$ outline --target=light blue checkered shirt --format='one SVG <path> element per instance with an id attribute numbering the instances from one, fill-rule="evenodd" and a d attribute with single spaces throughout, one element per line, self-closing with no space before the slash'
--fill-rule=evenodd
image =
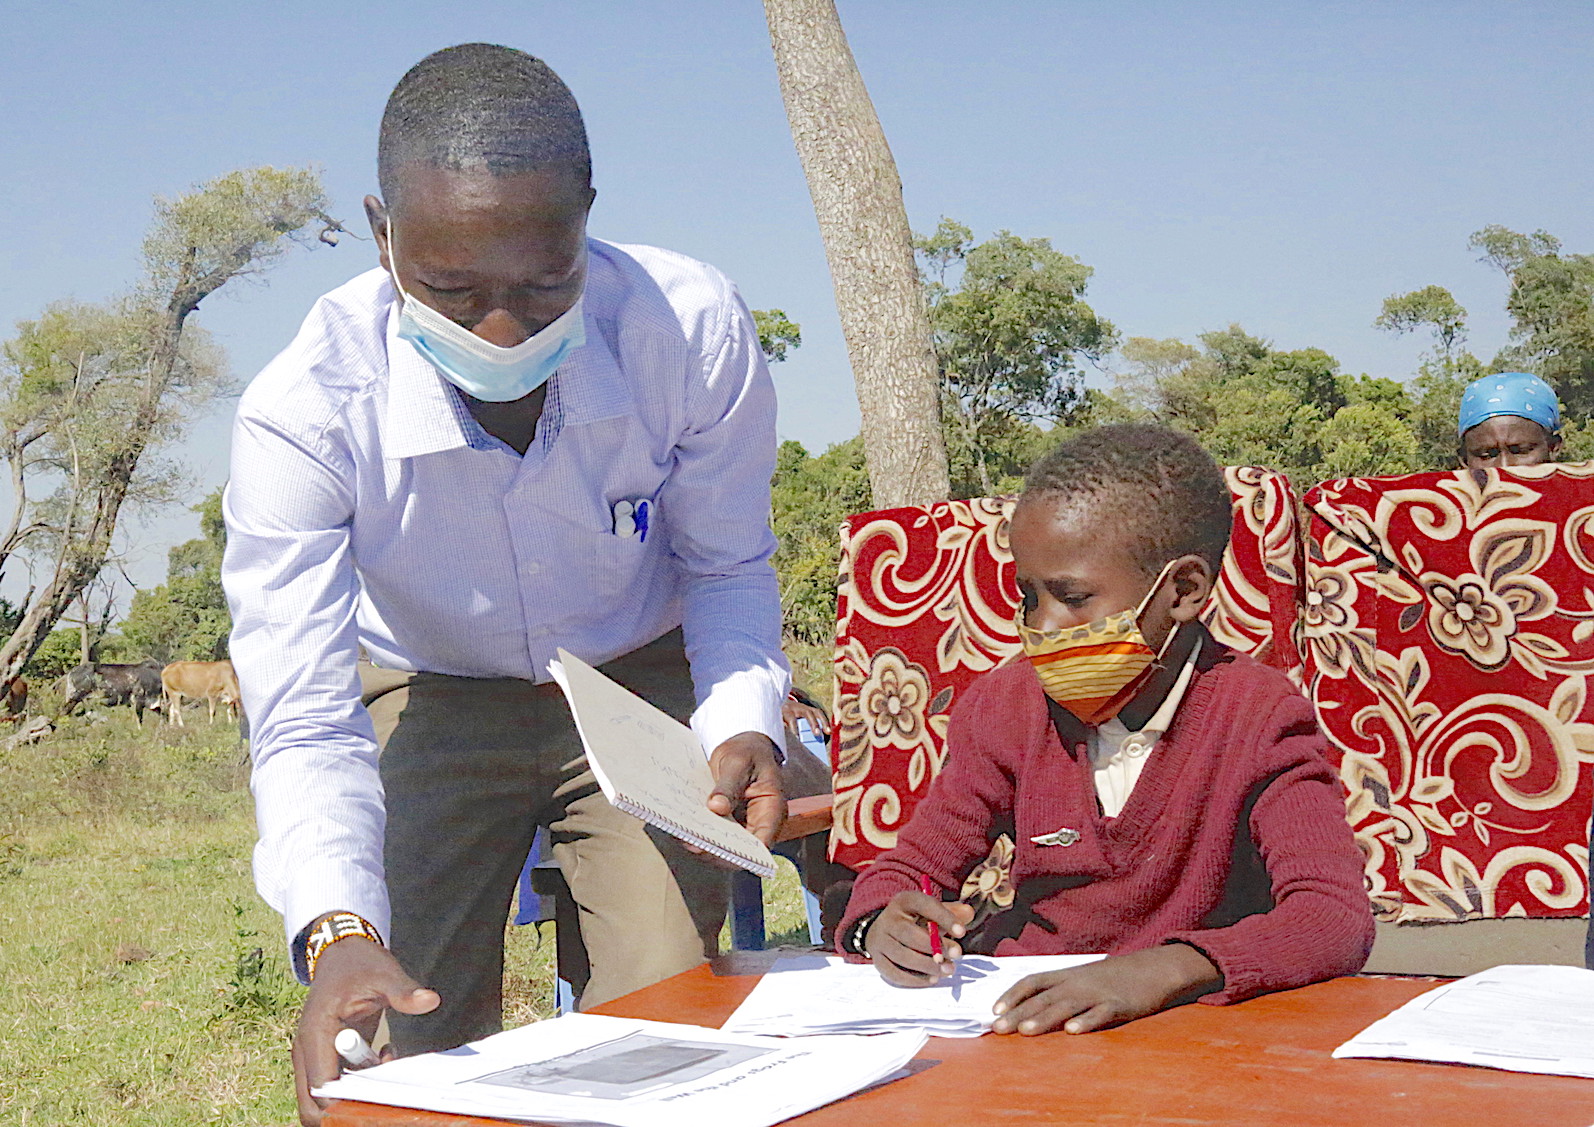
<path id="1" fill-rule="evenodd" d="M 356 659 L 361 646 L 380 667 L 466 676 L 548 680 L 547 665 L 561 646 L 596 665 L 622 655 L 683 624 L 699 704 L 692 723 L 706 749 L 741 731 L 761 731 L 783 746 L 780 707 L 788 688 L 768 515 L 775 446 L 773 389 L 750 315 L 731 284 L 713 268 L 663 250 L 590 241 L 584 347 L 570 354 L 553 378 L 537 437 L 523 459 L 479 427 L 454 389 L 396 333 L 395 294 L 384 270 L 367 272 L 319 300 L 293 342 L 249 386 L 238 409 L 225 507 L 228 536 L 223 578 L 234 620 L 231 647 L 251 725 L 259 841 L 255 855 L 256 884 L 292 937 L 324 911 L 355 910 L 387 935 L 389 911 L 382 866 L 383 804 L 373 726 L 360 703 Z M 648 498 L 654 505 L 647 539 L 614 534 L 613 505 Z"/>

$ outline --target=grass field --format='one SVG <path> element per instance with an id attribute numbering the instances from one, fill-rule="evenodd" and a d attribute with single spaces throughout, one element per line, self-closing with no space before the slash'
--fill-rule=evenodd
<path id="1" fill-rule="evenodd" d="M 303 991 L 286 972 L 279 918 L 254 896 L 249 867 L 254 835 L 252 808 L 236 728 L 224 723 L 175 729 L 148 719 L 141 730 L 125 708 L 68 720 L 45 741 L 0 751 L 0 1123 L 21 1127 L 72 1124 L 160 1127 L 285 1125 L 295 1123 L 287 1043 Z M 552 925 L 540 937 L 534 927 L 509 928 L 505 1020 L 518 1025 L 552 1013 Z M 800 933 L 801 909 L 795 876 L 786 865 L 765 892 L 769 931 L 782 938 Z"/>

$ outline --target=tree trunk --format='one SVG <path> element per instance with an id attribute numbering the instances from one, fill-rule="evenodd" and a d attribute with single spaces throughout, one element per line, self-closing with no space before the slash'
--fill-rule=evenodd
<path id="1" fill-rule="evenodd" d="M 940 501 L 949 495 L 947 456 L 939 419 L 939 376 L 897 168 L 846 39 L 833 0 L 764 0 L 777 71 L 793 137 L 807 180 L 824 244 L 858 395 L 867 464 L 874 502 L 880 508 Z"/>

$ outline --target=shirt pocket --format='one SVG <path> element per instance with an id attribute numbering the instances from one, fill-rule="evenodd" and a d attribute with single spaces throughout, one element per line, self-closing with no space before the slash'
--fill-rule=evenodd
<path id="1" fill-rule="evenodd" d="M 656 546 L 655 537 L 650 533 L 645 539 L 636 535 L 626 537 L 610 532 L 597 537 L 595 566 L 598 593 L 606 599 L 620 598 L 632 593 L 640 596 L 647 588 L 647 573 L 650 569 Z"/>

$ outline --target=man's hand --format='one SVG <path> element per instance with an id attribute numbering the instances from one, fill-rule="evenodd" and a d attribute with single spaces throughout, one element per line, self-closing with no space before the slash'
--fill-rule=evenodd
<path id="1" fill-rule="evenodd" d="M 715 785 L 706 803 L 713 812 L 724 817 L 736 817 L 767 846 L 772 845 L 787 813 L 779 757 L 774 744 L 762 733 L 746 732 L 732 737 L 715 748 L 708 761 Z"/>
<path id="2" fill-rule="evenodd" d="M 303 1127 L 317 1127 L 322 1120 L 323 1104 L 310 1095 L 310 1090 L 338 1078 L 342 1065 L 334 1044 L 337 1033 L 345 1027 L 356 1028 L 368 1041 L 374 1036 L 383 1011 L 389 1008 L 407 1014 L 428 1014 L 441 1003 L 436 992 L 421 987 L 404 972 L 389 951 L 363 938 L 348 938 L 332 944 L 322 952 L 317 962 L 315 979 L 304 1004 L 292 1046 L 297 1103 Z"/>
<path id="3" fill-rule="evenodd" d="M 1220 988 L 1224 979 L 1214 964 L 1196 948 L 1180 943 L 1171 943 L 1064 970 L 1028 976 L 1008 990 L 993 1008 L 998 1017 L 991 1030 L 996 1033 L 1044 1034 L 1060 1028 L 1069 1033 L 1086 1033 L 1139 1018 Z"/>
<path id="4" fill-rule="evenodd" d="M 959 902 L 947 903 L 917 891 L 898 892 L 870 926 L 863 944 L 873 963 L 887 981 L 903 988 L 928 986 L 954 973 L 956 960 L 961 957 L 961 946 L 953 940 L 965 935 L 965 926 L 973 920 L 973 906 Z M 929 922 L 941 929 L 942 955 L 934 957 L 928 929 Z"/>

